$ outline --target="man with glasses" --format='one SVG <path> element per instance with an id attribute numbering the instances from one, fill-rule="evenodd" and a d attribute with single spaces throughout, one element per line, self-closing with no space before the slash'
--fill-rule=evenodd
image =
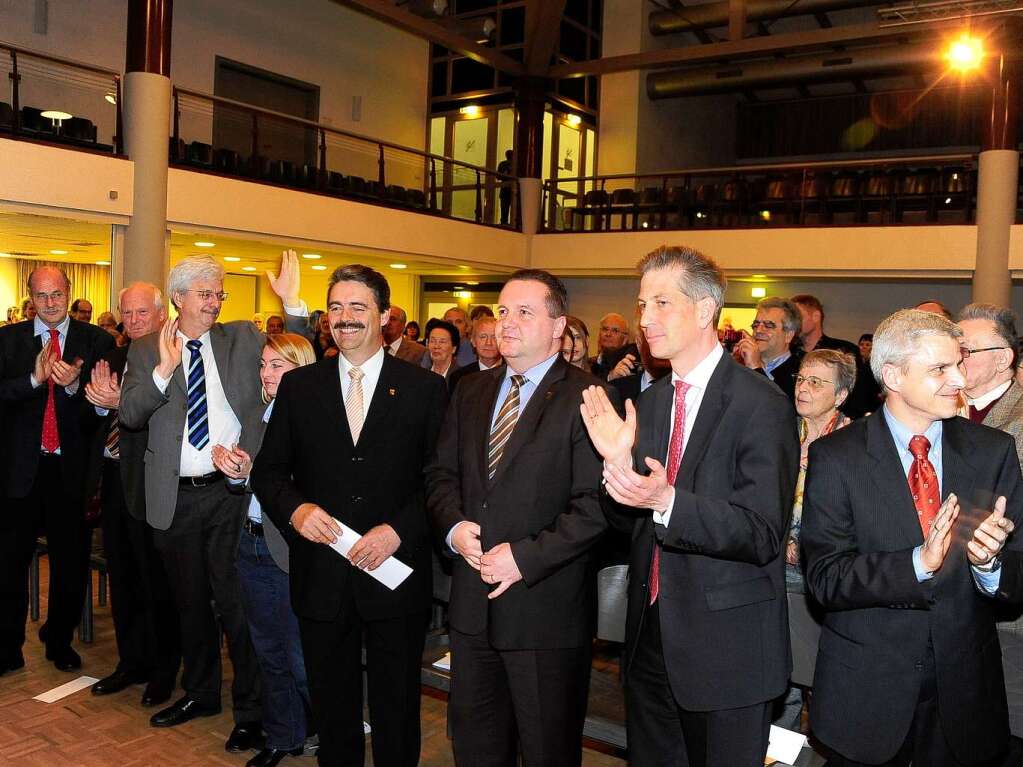
<path id="1" fill-rule="evenodd" d="M 610 375 L 621 362 L 623 367 L 618 368 L 616 378 L 632 374 L 639 359 L 638 350 L 634 344 L 628 344 L 629 326 L 627 319 L 619 313 L 608 313 L 601 318 L 599 326 L 598 340 L 598 354 L 590 360 L 592 373 L 602 380 L 608 380 Z M 631 360 L 626 362 L 630 354 Z"/>
<path id="2" fill-rule="evenodd" d="M 30 274 L 27 287 L 38 313 L 32 321 L 0 327 L 0 487 L 3 512 L 0 516 L 0 674 L 23 667 L 29 565 L 40 528 L 47 537 L 49 572 L 48 620 L 40 630 L 40 638 L 46 645 L 46 656 L 61 671 L 80 669 L 82 661 L 70 644 L 80 618 L 85 592 L 86 565 L 83 556 L 89 532 L 84 519 L 84 486 L 90 434 L 83 425 L 84 389 L 96 361 L 113 346 L 113 338 L 102 329 L 74 320 L 68 314 L 70 283 L 65 273 L 56 267 L 39 267 Z"/>
<path id="3" fill-rule="evenodd" d="M 790 300 L 773 296 L 762 299 L 758 304 L 756 316 L 751 325 L 753 336 L 746 335 L 737 343 L 733 354 L 747 367 L 762 373 L 777 384 L 790 400 L 794 401 L 795 377 L 799 369 L 802 353 L 793 353 L 792 343 L 803 322 L 798 307 Z"/>
<path id="4" fill-rule="evenodd" d="M 184 697 L 151 718 L 152 727 L 172 727 L 199 717 L 220 713 L 221 668 L 220 633 L 225 632 L 234 673 L 232 692 L 235 725 L 225 747 L 235 753 L 259 746 L 261 712 L 257 665 L 241 603 L 234 555 L 244 519 L 244 495 L 230 492 L 212 460 L 212 447 L 219 444 L 229 449 L 236 445 L 253 455 L 264 409 L 257 372 L 265 338 L 250 321 L 216 322 L 227 294 L 223 290 L 224 269 L 209 255 L 185 258 L 170 271 L 167 292 L 179 314 L 164 327 L 131 343 L 120 403 L 120 423 L 127 429 L 149 428 L 148 447 L 145 459 L 146 518 L 154 530 L 154 544 L 163 560 L 180 613 Z"/>

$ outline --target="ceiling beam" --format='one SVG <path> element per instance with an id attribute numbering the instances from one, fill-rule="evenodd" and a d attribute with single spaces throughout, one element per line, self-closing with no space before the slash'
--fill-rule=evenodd
<path id="1" fill-rule="evenodd" d="M 791 52 L 804 49 L 827 48 L 836 45 L 913 36 L 916 31 L 901 27 L 881 27 L 876 22 L 863 24 L 747 38 L 741 40 L 656 50 L 610 57 L 584 62 L 574 62 L 559 64 L 550 69 L 550 77 L 557 79 L 588 75 L 602 75 L 625 71 L 667 68 L 727 60 L 771 55 L 780 51 Z M 930 23 L 918 32 L 934 35 L 947 28 L 959 28 L 962 22 L 958 20 Z"/>
<path id="2" fill-rule="evenodd" d="M 521 76 L 526 72 L 523 64 L 500 52 L 486 47 L 455 33 L 438 23 L 416 15 L 388 0 L 331 0 L 337 4 L 351 9 L 406 32 L 446 47 L 480 63 L 488 65 L 498 70 L 514 76 Z"/>
<path id="3" fill-rule="evenodd" d="M 544 76 L 550 68 L 551 59 L 559 40 L 562 15 L 567 0 L 526 0 L 525 52 L 525 69 L 530 76 Z"/>

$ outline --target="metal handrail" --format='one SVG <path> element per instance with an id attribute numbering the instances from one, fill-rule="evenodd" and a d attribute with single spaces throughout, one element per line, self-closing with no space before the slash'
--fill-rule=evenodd
<path id="1" fill-rule="evenodd" d="M 14 53 L 21 54 L 69 67 L 81 69 L 100 74 L 107 75 L 119 79 L 121 78 L 121 73 L 117 71 L 78 61 L 32 50 L 19 47 L 12 44 L 0 40 L 0 50 L 6 50 Z"/>

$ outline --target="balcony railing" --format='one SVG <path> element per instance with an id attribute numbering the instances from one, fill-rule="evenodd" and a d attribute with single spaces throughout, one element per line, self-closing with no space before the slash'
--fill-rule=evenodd
<path id="1" fill-rule="evenodd" d="M 121 75 L 114 71 L 58 57 L 26 50 L 0 42 L 0 135 L 50 142 L 81 148 L 120 154 L 122 130 L 121 105 Z M 10 84 L 5 96 L 2 83 L 5 79 Z"/>
<path id="2" fill-rule="evenodd" d="M 175 87 L 170 157 L 173 165 L 467 221 L 515 229 L 519 226 L 516 179 L 492 170 L 231 100 Z"/>
<path id="3" fill-rule="evenodd" d="M 883 225 L 942 223 L 970 223 L 974 221 L 977 159 L 972 153 L 942 155 L 694 169 L 654 174 L 623 174 L 545 181 L 543 194 L 544 232 L 597 232 L 660 229 L 796 227 L 800 226 Z"/>

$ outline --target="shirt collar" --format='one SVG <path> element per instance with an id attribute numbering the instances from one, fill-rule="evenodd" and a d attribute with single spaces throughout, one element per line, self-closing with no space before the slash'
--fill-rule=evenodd
<path id="1" fill-rule="evenodd" d="M 365 376 L 378 376 L 382 368 L 385 355 L 382 345 L 373 356 L 369 358 L 359 366 L 362 370 Z M 347 360 L 343 353 L 339 353 L 338 355 L 340 373 L 343 381 L 348 379 L 348 372 L 354 365 Z"/>
<path id="2" fill-rule="evenodd" d="M 899 421 L 885 404 L 882 408 L 887 425 L 899 449 L 908 453 L 911 439 L 917 435 Z M 923 434 L 931 445 L 930 451 L 940 451 L 943 424 L 942 420 L 935 420 Z"/>
<path id="3" fill-rule="evenodd" d="M 770 373 L 786 361 L 791 357 L 791 351 L 787 350 L 785 352 L 772 360 L 764 363 L 764 368 L 766 372 Z"/>
<path id="4" fill-rule="evenodd" d="M 399 335 L 389 346 L 392 351 L 392 354 L 396 354 L 403 340 L 403 336 Z"/>
<path id="5" fill-rule="evenodd" d="M 527 383 L 531 383 L 537 386 L 554 364 L 560 355 L 560 350 L 548 358 L 522 373 L 525 378 Z M 507 379 L 514 375 L 519 375 L 508 365 L 505 378 Z"/>
<path id="6" fill-rule="evenodd" d="M 478 365 L 480 371 L 490 370 L 500 366 L 501 362 L 500 361 L 491 366 L 488 366 L 483 363 L 482 360 L 477 360 Z"/>
<path id="7" fill-rule="evenodd" d="M 968 404 L 980 411 L 1004 395 L 1012 383 L 1012 378 L 999 386 L 983 395 L 974 399 L 967 398 Z"/>
<path id="8" fill-rule="evenodd" d="M 270 419 L 274 405 L 275 399 L 272 399 L 267 406 L 262 419 L 264 423 L 268 423 Z"/>
<path id="9" fill-rule="evenodd" d="M 201 348 L 207 348 L 210 342 L 210 331 L 208 330 L 197 339 L 201 344 Z M 183 339 L 184 344 L 187 344 L 190 339 L 179 329 L 177 332 L 177 336 Z"/>
<path id="10" fill-rule="evenodd" d="M 704 390 L 708 387 L 710 379 L 724 353 L 723 347 L 716 343 L 709 353 L 691 370 L 681 379 L 673 370 L 672 375 L 672 385 L 681 380 L 693 387 Z"/>
<path id="11" fill-rule="evenodd" d="M 34 336 L 47 335 L 50 329 L 37 315 L 33 320 Z M 66 338 L 70 322 L 70 316 L 68 313 L 60 324 L 55 328 L 61 336 Z"/>

